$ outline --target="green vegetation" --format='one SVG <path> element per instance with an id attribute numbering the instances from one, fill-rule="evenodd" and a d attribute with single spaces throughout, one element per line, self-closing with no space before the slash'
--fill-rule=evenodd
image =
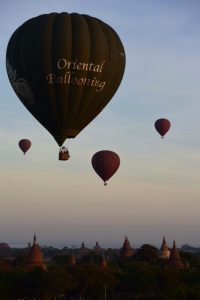
<path id="1" fill-rule="evenodd" d="M 57 300 L 61 299 L 78 300 L 103 300 L 105 296 L 105 286 L 106 288 L 107 299 L 112 300 L 177 300 L 200 300 L 200 259 L 195 257 L 192 253 L 181 252 L 181 257 L 187 268 L 181 269 L 169 267 L 166 260 L 161 261 L 158 257 L 158 252 L 156 248 L 150 245 L 143 245 L 132 257 L 125 260 L 122 260 L 113 253 L 113 258 L 108 261 L 107 269 L 99 266 L 100 256 L 92 253 L 92 260 L 90 255 L 78 260 L 76 265 L 73 266 L 69 264 L 69 256 L 65 255 L 57 255 L 49 262 L 47 271 L 37 268 L 30 272 L 23 268 L 23 257 L 16 257 L 16 262 L 20 262 L 20 264 L 13 263 L 14 267 L 12 270 L 4 268 L 0 266 L 0 299 L 7 300 L 20 299 L 33 300 L 31 299 L 44 300 Z M 112 258 L 112 250 L 110 249 L 110 255 Z"/>

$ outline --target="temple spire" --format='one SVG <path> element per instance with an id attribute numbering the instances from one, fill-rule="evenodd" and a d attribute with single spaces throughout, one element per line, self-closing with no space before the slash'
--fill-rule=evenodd
<path id="1" fill-rule="evenodd" d="M 94 247 L 93 246 L 93 251 L 96 253 L 101 253 L 105 250 L 100 247 L 102 246 L 100 246 L 98 241 L 96 241 L 96 243 Z"/>
<path id="2" fill-rule="evenodd" d="M 134 251 L 130 244 L 130 243 L 127 236 L 125 236 L 125 238 L 123 246 L 122 246 L 120 254 L 122 258 L 124 258 L 131 257 L 134 253 Z"/>
<path id="3" fill-rule="evenodd" d="M 82 242 L 81 247 L 80 247 L 78 252 L 80 256 L 89 254 L 91 252 L 89 248 L 86 247 L 84 242 Z"/>
<path id="4" fill-rule="evenodd" d="M 163 241 L 160 249 L 160 253 L 159 258 L 164 259 L 168 259 L 170 255 L 170 251 L 166 242 L 165 236 L 164 238 L 163 236 Z"/>
<path id="5" fill-rule="evenodd" d="M 36 232 L 34 231 L 33 244 L 36 244 Z"/>
<path id="6" fill-rule="evenodd" d="M 46 265 L 45 265 L 42 252 L 39 246 L 36 242 L 36 235 L 34 232 L 33 243 L 31 247 L 30 247 L 28 255 L 27 260 L 26 266 L 28 270 L 32 270 L 36 267 L 39 267 L 45 270 L 46 269 Z"/>
<path id="7" fill-rule="evenodd" d="M 176 247 L 176 243 L 174 240 L 173 245 L 173 246 L 170 253 L 169 260 L 169 265 L 173 267 L 180 268 L 184 268 L 184 265 L 182 261 L 179 253 Z"/>

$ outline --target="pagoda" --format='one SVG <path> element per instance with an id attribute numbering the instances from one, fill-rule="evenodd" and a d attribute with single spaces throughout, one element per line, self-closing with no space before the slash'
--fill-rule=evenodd
<path id="1" fill-rule="evenodd" d="M 176 247 L 176 244 L 174 240 L 173 245 L 173 246 L 170 253 L 169 260 L 169 264 L 170 266 L 175 267 L 180 269 L 185 268 L 185 267 L 182 261 L 179 253 Z"/>
<path id="2" fill-rule="evenodd" d="M 39 246 L 36 241 L 36 236 L 34 233 L 33 243 L 31 247 L 30 248 L 27 258 L 27 262 L 26 266 L 29 271 L 32 271 L 34 268 L 39 267 L 44 270 L 46 270 L 46 266 L 43 259 L 43 255 L 41 250 Z"/>
<path id="3" fill-rule="evenodd" d="M 80 256 L 87 255 L 92 251 L 88 248 L 86 247 L 85 246 L 84 242 L 82 242 L 80 249 L 79 247 L 79 251 L 78 251 Z"/>
<path id="4" fill-rule="evenodd" d="M 169 259 L 170 253 L 170 251 L 168 245 L 167 245 L 165 237 L 163 237 L 163 241 L 160 249 L 160 253 L 159 258 L 162 259 Z"/>
<path id="5" fill-rule="evenodd" d="M 132 248 L 128 239 L 126 235 L 125 237 L 125 240 L 120 252 L 121 259 L 122 258 L 127 258 L 133 256 L 134 252 L 133 248 Z"/>
<path id="6" fill-rule="evenodd" d="M 101 248 L 98 242 L 98 240 L 93 248 L 93 250 L 97 255 L 97 253 L 101 253 L 105 250 L 102 248 Z"/>

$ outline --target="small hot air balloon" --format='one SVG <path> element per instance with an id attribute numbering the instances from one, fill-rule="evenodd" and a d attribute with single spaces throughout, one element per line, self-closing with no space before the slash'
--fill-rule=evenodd
<path id="1" fill-rule="evenodd" d="M 92 158 L 92 165 L 95 171 L 102 179 L 104 181 L 104 185 L 107 185 L 106 181 L 108 181 L 114 174 L 118 169 L 120 165 L 120 160 L 119 156 L 115 152 L 108 150 L 103 150 L 94 154 Z"/>
<path id="2" fill-rule="evenodd" d="M 19 144 L 20 149 L 22 150 L 25 155 L 26 153 L 30 148 L 31 146 L 31 141 L 27 139 L 21 139 L 18 144 Z"/>
<path id="3" fill-rule="evenodd" d="M 164 138 L 164 136 L 168 131 L 169 130 L 171 125 L 169 120 L 164 118 L 161 118 L 157 120 L 154 125 L 156 130 L 157 130 L 157 132 L 162 136 L 160 137 Z"/>
<path id="4" fill-rule="evenodd" d="M 8 76 L 11 84 L 15 92 L 20 100 L 27 109 L 49 132 L 54 138 L 59 146 L 61 147 L 66 139 L 75 137 L 99 114 L 112 98 L 120 85 L 124 73 L 125 65 L 125 53 L 123 45 L 117 33 L 108 25 L 99 19 L 86 15 L 75 13 L 69 14 L 64 12 L 62 13 L 56 13 L 44 14 L 30 19 L 23 24 L 14 32 L 9 41 L 6 56 L 6 64 Z"/>

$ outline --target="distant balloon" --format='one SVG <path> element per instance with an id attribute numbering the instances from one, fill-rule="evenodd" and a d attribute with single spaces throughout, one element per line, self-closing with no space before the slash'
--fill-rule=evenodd
<path id="1" fill-rule="evenodd" d="M 20 149 L 22 150 L 25 155 L 26 153 L 30 148 L 31 146 L 31 141 L 27 139 L 23 139 L 21 140 L 20 140 L 18 144 L 19 144 Z"/>
<path id="2" fill-rule="evenodd" d="M 6 56 L 6 64 L 8 76 L 11 84 L 15 92 L 23 104 L 32 115 L 52 134 L 59 146 L 61 146 L 67 138 L 74 138 L 99 114 L 112 98 L 120 85 L 123 75 L 125 67 L 125 52 L 121 41 L 118 35 L 110 26 L 98 19 L 87 15 L 83 15 L 75 13 L 69 14 L 64 12 L 62 13 L 53 13 L 40 15 L 27 21 L 16 30 L 11 37 L 8 44 Z"/>
<path id="3" fill-rule="evenodd" d="M 104 185 L 107 185 L 106 181 L 108 181 L 114 174 L 118 169 L 120 165 L 120 159 L 118 155 L 115 152 L 107 150 L 103 150 L 94 154 L 92 158 L 92 165 L 97 174 L 101 177 L 104 182 Z"/>
<path id="4" fill-rule="evenodd" d="M 155 123 L 154 125 L 156 130 L 157 130 L 157 132 L 161 135 L 162 139 L 166 133 L 167 133 L 170 128 L 171 125 L 169 120 L 164 118 L 160 118 L 162 119 L 158 119 Z"/>

